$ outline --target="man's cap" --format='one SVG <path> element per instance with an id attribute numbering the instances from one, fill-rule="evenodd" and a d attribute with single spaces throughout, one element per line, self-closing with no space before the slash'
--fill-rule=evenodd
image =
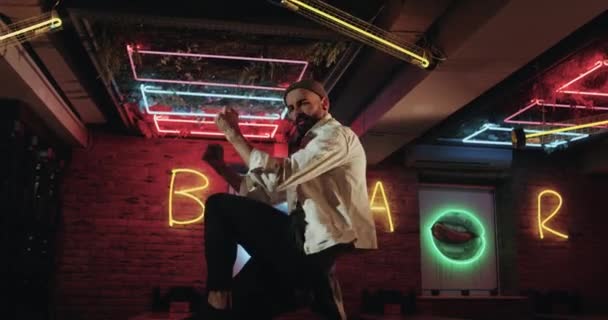
<path id="1" fill-rule="evenodd" d="M 283 98 L 284 103 L 286 104 L 286 98 L 289 92 L 296 89 L 305 89 L 313 92 L 320 96 L 321 98 L 328 97 L 327 93 L 323 85 L 319 82 L 312 79 L 306 79 L 293 83 L 285 90 Z"/>

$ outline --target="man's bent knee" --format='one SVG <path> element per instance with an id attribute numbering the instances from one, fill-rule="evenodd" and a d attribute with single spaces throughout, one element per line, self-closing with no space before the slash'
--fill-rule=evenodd
<path id="1" fill-rule="evenodd" d="M 207 198 L 205 205 L 205 216 L 209 218 L 209 215 L 216 215 L 223 211 L 228 207 L 227 204 L 232 204 L 238 196 L 226 193 L 215 193 Z"/>
<path id="2" fill-rule="evenodd" d="M 214 208 L 220 205 L 224 202 L 228 200 L 232 195 L 231 195 L 227 193 L 215 193 L 210 196 L 206 199 L 205 206 L 207 208 Z"/>

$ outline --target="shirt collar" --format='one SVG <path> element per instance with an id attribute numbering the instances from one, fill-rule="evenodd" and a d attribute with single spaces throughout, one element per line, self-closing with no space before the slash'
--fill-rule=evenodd
<path id="1" fill-rule="evenodd" d="M 309 133 L 318 128 L 322 126 L 328 122 L 333 118 L 330 113 L 328 113 L 316 123 L 307 131 L 305 135 L 309 134 Z"/>

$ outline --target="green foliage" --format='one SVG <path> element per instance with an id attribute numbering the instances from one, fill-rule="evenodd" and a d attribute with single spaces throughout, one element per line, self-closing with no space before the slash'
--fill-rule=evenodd
<path id="1" fill-rule="evenodd" d="M 347 46 L 347 42 L 317 42 L 311 45 L 307 54 L 308 61 L 314 65 L 323 67 L 328 68 L 335 64 L 342 53 L 346 50 Z"/>

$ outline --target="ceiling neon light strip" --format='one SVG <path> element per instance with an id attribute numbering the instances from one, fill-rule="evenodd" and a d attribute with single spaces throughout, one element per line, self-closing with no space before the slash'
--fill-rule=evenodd
<path id="1" fill-rule="evenodd" d="M 154 115 L 153 120 L 158 133 L 179 134 L 181 131 L 174 129 L 164 129 L 160 127 L 160 123 L 171 123 L 194 124 L 206 124 L 215 125 L 215 121 L 190 119 L 174 119 L 163 116 Z M 240 122 L 238 126 L 249 127 L 270 128 L 269 132 L 261 134 L 254 134 L 244 133 L 243 136 L 249 138 L 270 139 L 274 138 L 278 129 L 278 124 L 264 123 L 260 123 Z M 190 130 L 189 133 L 193 135 L 210 136 L 224 136 L 224 133 L 216 131 L 196 130 Z"/>
<path id="2" fill-rule="evenodd" d="M 563 85 L 556 90 L 556 92 L 561 93 L 581 95 L 598 96 L 604 96 L 608 97 L 608 92 L 594 92 L 590 91 L 570 90 L 566 89 L 574 83 L 586 77 L 600 69 L 604 67 L 608 67 L 608 60 L 598 60 L 590 69 L 568 82 Z"/>
<path id="3" fill-rule="evenodd" d="M 562 128 L 543 131 L 538 132 L 527 135 L 526 134 L 526 139 L 538 137 L 553 134 L 565 134 L 569 132 L 570 131 L 587 128 L 608 125 L 608 120 L 604 120 L 604 121 L 593 122 L 585 124 L 578 125 Z"/>
<path id="4" fill-rule="evenodd" d="M 575 125 L 574 123 L 554 122 L 531 121 L 525 120 L 515 120 L 514 118 L 531 109 L 535 107 L 542 107 L 542 106 L 558 108 L 577 109 L 589 110 L 594 111 L 608 111 L 608 107 L 591 107 L 579 105 L 558 104 L 550 103 L 544 103 L 543 100 L 537 99 L 533 99 L 531 103 L 526 106 L 503 120 L 506 123 L 518 124 L 537 125 L 564 126 L 570 126 Z"/>
<path id="5" fill-rule="evenodd" d="M 200 111 L 192 112 L 166 111 L 159 111 L 151 110 L 148 100 L 147 94 L 159 94 L 185 96 L 208 97 L 216 98 L 237 99 L 263 101 L 282 101 L 282 99 L 273 97 L 250 96 L 238 95 L 216 94 L 200 92 L 180 91 L 162 90 L 141 84 L 140 89 L 147 114 L 171 115 L 182 116 L 216 117 L 217 114 L 204 112 Z M 277 113 L 262 116 L 254 115 L 239 115 L 239 119 L 264 120 L 277 120 L 281 119 L 281 114 Z"/>
<path id="6" fill-rule="evenodd" d="M 181 91 L 167 90 L 155 89 L 151 87 L 143 85 L 142 91 L 146 93 L 175 95 L 192 96 L 205 97 L 220 98 L 237 99 L 241 99 L 261 101 L 274 101 L 281 102 L 282 98 L 274 97 L 252 96 L 242 95 L 222 94 L 218 94 L 201 92 Z"/>
<path id="7" fill-rule="evenodd" d="M 497 141 L 487 140 L 473 139 L 477 136 L 487 131 L 494 131 L 511 132 L 514 128 L 505 127 L 501 127 L 494 124 L 484 124 L 479 130 L 464 138 L 462 140 L 463 143 L 492 145 L 513 146 L 511 141 Z M 585 138 L 589 136 L 588 134 L 572 133 L 565 132 L 563 133 L 555 133 L 569 139 L 565 140 L 560 140 L 549 143 L 543 146 L 550 147 L 555 147 L 565 143 L 574 141 L 579 140 Z M 524 132 L 542 133 L 545 131 L 537 130 L 533 130 L 525 129 Z M 544 145 L 535 143 L 531 143 L 526 146 L 535 147 L 541 147 Z"/>
<path id="8" fill-rule="evenodd" d="M 426 57 L 423 49 L 410 44 L 407 48 L 387 39 L 391 38 L 391 34 L 379 28 L 320 1 L 309 0 L 305 1 L 295 0 L 282 0 L 281 3 L 287 8 L 295 11 L 305 16 L 311 15 L 310 18 L 314 19 L 333 28 L 337 29 L 346 35 L 366 43 L 399 58 L 404 58 L 399 55 L 395 55 L 394 51 L 406 56 L 410 60 L 423 68 L 429 67 L 430 62 Z M 328 13 L 332 10 L 334 14 Z"/>
<path id="9" fill-rule="evenodd" d="M 217 86 L 234 88 L 255 89 L 268 90 L 283 91 L 287 88 L 280 87 L 248 85 L 233 83 L 227 83 L 204 81 L 170 80 L 172 79 L 143 78 L 138 75 L 133 58 L 133 53 L 155 55 L 200 58 L 216 59 L 260 62 L 277 63 L 281 63 L 301 65 L 302 69 L 296 81 L 300 81 L 303 77 L 308 67 L 308 61 L 302 60 L 277 59 L 271 58 L 262 58 L 239 56 L 218 55 L 174 52 L 145 50 L 135 50 L 131 45 L 127 45 L 127 50 L 133 76 L 135 80 L 145 82 L 152 82 L 178 84 L 200 85 L 209 86 Z"/>
<path id="10" fill-rule="evenodd" d="M 49 31 L 56 29 L 62 26 L 62 20 L 57 17 L 51 17 L 48 19 L 34 24 L 29 26 L 20 28 L 16 30 L 0 36 L 0 42 L 7 40 L 7 42 L 15 38 L 19 42 L 23 42 L 37 36 Z M 28 20 L 24 21 L 15 23 L 14 25 L 28 24 Z M 33 33 L 29 37 L 25 34 L 33 31 Z M 22 38 L 16 38 L 20 36 Z"/>

